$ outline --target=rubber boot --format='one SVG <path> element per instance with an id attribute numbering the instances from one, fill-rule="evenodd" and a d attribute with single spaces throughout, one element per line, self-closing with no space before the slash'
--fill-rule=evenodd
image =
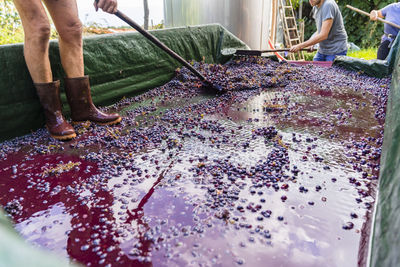
<path id="1" fill-rule="evenodd" d="M 59 90 L 60 86 L 60 81 L 55 81 L 48 83 L 34 83 L 39 99 L 44 110 L 46 121 L 46 126 L 51 136 L 56 139 L 61 140 L 67 140 L 77 137 L 73 127 L 67 122 L 62 114 L 62 109 Z"/>
<path id="2" fill-rule="evenodd" d="M 65 89 L 67 97 L 68 102 L 71 108 L 71 117 L 73 122 L 77 123 L 89 120 L 95 123 L 102 125 L 110 125 L 114 124 L 119 123 L 122 119 L 120 115 L 116 113 L 110 114 L 106 114 L 98 110 L 94 105 L 92 101 L 90 90 L 89 77 L 85 75 L 84 77 L 72 78 L 65 78 Z"/>

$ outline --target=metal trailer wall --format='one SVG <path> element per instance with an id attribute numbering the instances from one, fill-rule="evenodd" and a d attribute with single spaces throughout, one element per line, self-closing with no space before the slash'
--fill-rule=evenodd
<path id="1" fill-rule="evenodd" d="M 189 26 L 212 23 L 219 23 L 244 42 L 252 49 L 267 49 L 268 45 L 269 31 L 271 22 L 272 4 L 272 0 L 164 0 L 164 9 L 165 27 Z"/>

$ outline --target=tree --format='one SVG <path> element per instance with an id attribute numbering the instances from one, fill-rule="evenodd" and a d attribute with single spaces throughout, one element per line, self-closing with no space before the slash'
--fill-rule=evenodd
<path id="1" fill-rule="evenodd" d="M 23 32 L 21 23 L 20 18 L 11 0 L 0 0 L 0 44 L 7 44 L 19 42 L 23 42 Z"/>
<path id="2" fill-rule="evenodd" d="M 357 13 L 345 7 L 350 1 L 339 0 L 338 3 L 341 8 L 346 30 L 348 34 L 350 43 L 351 41 L 362 47 L 377 47 L 380 42 L 380 38 L 383 33 L 383 23 L 370 21 L 369 17 Z M 358 0 L 356 1 L 351 1 L 351 5 L 358 8 L 363 10 L 369 13 L 370 11 L 374 9 L 378 10 L 394 2 L 391 0 Z"/>
<path id="3" fill-rule="evenodd" d="M 148 30 L 149 20 L 149 13 L 148 0 L 143 0 L 144 8 L 144 29 L 147 30 Z"/>

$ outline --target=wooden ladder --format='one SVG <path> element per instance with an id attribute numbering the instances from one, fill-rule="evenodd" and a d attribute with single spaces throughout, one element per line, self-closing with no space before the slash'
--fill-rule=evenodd
<path id="1" fill-rule="evenodd" d="M 300 35 L 298 29 L 296 20 L 292 4 L 291 5 L 291 0 L 278 0 L 278 11 L 283 28 L 285 43 L 286 47 L 290 48 L 295 45 L 301 43 Z M 296 53 L 289 53 L 289 60 L 304 60 L 304 56 L 303 52 L 298 52 Z"/>

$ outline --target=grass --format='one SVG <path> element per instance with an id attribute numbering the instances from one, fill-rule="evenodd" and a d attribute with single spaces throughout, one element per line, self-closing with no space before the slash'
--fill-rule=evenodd
<path id="1" fill-rule="evenodd" d="M 349 53 L 348 52 L 348 56 L 356 58 L 366 59 L 364 60 L 376 59 L 377 57 L 377 48 L 368 48 L 366 49 L 362 49 L 359 51 L 353 51 Z"/>
<path id="2" fill-rule="evenodd" d="M 347 56 L 355 58 L 358 58 L 367 60 L 376 59 L 377 55 L 377 48 L 365 48 L 367 49 L 362 49 L 358 51 L 352 51 L 347 53 Z M 314 56 L 315 56 L 316 52 L 309 53 L 305 52 L 304 54 L 306 62 L 307 61 L 312 61 Z"/>

